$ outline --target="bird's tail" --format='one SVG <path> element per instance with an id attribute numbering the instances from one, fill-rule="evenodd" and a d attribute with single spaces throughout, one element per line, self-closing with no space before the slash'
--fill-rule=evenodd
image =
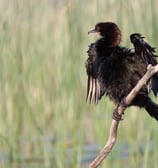
<path id="1" fill-rule="evenodd" d="M 158 105 L 150 100 L 149 98 L 148 101 L 147 100 L 145 108 L 147 112 L 148 112 L 151 117 L 154 117 L 158 122 Z"/>
<path id="2" fill-rule="evenodd" d="M 152 80 L 151 84 L 152 84 L 151 88 L 155 96 L 157 96 L 158 92 L 158 73 L 157 73 L 152 77 L 152 78 L 151 82 Z"/>

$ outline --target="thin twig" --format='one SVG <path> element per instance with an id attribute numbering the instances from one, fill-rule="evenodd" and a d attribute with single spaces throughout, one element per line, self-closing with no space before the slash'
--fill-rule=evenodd
<path id="1" fill-rule="evenodd" d="M 130 105 L 132 101 L 141 89 L 156 72 L 158 72 L 158 64 L 155 66 L 148 65 L 147 71 L 143 77 L 139 80 L 137 84 L 131 91 L 124 100 L 121 101 L 127 105 L 125 106 L 124 107 L 123 103 L 120 103 L 118 107 L 114 110 L 115 115 L 117 111 L 117 115 L 121 117 L 125 110 L 128 106 L 129 105 Z M 91 163 L 89 166 L 89 168 L 97 168 L 101 163 L 107 156 L 110 152 L 112 149 L 116 141 L 117 135 L 117 130 L 119 123 L 120 120 L 117 120 L 113 118 L 111 126 L 108 140 L 106 144 L 102 150 Z"/>

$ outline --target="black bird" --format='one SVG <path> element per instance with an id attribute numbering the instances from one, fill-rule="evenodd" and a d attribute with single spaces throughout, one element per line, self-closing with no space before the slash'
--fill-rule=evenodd
<path id="1" fill-rule="evenodd" d="M 157 63 L 155 52 L 155 49 L 148 44 L 148 43 L 144 41 L 144 37 L 139 33 L 135 33 L 130 36 L 130 39 L 134 46 L 134 51 L 125 47 L 120 46 L 121 36 L 120 30 L 116 24 L 111 22 L 103 22 L 96 24 L 94 30 L 89 31 L 88 34 L 95 33 L 99 33 L 101 37 L 95 43 L 91 43 L 87 52 L 88 54 L 88 58 L 86 62 L 86 69 L 88 77 L 87 88 L 87 101 L 90 103 L 96 103 L 96 105 L 103 95 L 107 95 L 117 106 L 123 98 L 127 96 L 130 91 L 134 88 L 137 83 L 145 73 L 149 64 L 156 65 Z M 137 106 L 145 108 L 148 113 L 158 121 L 158 105 L 152 101 L 148 95 L 151 89 L 156 97 L 158 90 L 158 73 L 152 77 L 152 78 L 141 90 L 134 99 L 131 104 Z"/>

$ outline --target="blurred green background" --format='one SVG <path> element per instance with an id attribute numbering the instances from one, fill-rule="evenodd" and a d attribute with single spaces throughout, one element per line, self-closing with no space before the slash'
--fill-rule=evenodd
<path id="1" fill-rule="evenodd" d="M 117 23 L 122 31 L 122 45 L 132 47 L 129 40 L 129 35 L 134 32 L 142 33 L 153 46 L 158 47 L 158 0 L 152 0 L 149 1 L 145 0 L 97 0 L 22 0 L 0 0 L 0 167 L 5 168 L 73 168 L 85 168 L 107 141 L 111 120 L 112 112 L 115 107 L 106 97 L 100 101 L 98 106 L 92 105 L 88 105 L 85 100 L 86 94 L 86 75 L 84 63 L 87 57 L 86 51 L 89 44 L 94 41 L 99 36 L 88 36 L 87 32 L 92 29 L 97 22 L 104 21 L 112 21 Z M 124 120 L 120 124 L 118 131 L 118 137 L 116 145 L 108 157 L 100 167 L 123 168 L 158 168 L 158 123 L 147 114 L 144 110 L 132 107 L 125 112 Z"/>

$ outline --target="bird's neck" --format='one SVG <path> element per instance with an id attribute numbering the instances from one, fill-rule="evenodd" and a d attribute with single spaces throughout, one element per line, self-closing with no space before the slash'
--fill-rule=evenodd
<path id="1" fill-rule="evenodd" d="M 114 38 L 110 37 L 109 38 L 107 37 L 103 37 L 101 38 L 97 41 L 98 45 L 103 46 L 106 48 L 112 47 L 111 48 L 118 46 L 119 46 L 120 42 L 120 39 L 115 38 L 113 37 Z"/>
<path id="2" fill-rule="evenodd" d="M 96 42 L 97 45 L 97 49 L 98 55 L 102 57 L 102 56 L 105 57 L 105 56 L 108 57 L 110 56 L 113 51 L 114 53 L 115 48 L 119 47 L 117 46 L 112 46 L 108 40 L 106 39 L 108 38 L 104 38 L 104 37 L 100 39 Z"/>
<path id="3" fill-rule="evenodd" d="M 102 47 L 106 48 L 111 46 L 110 42 L 107 38 L 103 37 L 98 40 L 97 41 L 98 46 L 102 46 Z"/>

